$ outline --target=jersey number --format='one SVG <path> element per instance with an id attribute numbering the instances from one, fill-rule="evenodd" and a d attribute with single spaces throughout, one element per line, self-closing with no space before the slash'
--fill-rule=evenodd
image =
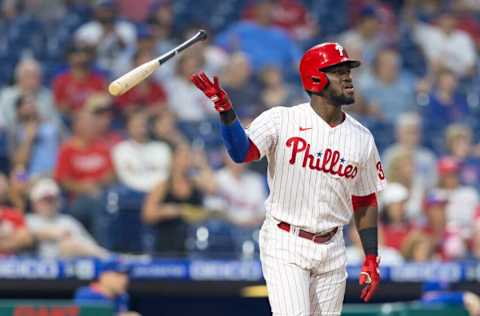
<path id="1" fill-rule="evenodd" d="M 376 165 L 377 170 L 377 174 L 380 180 L 384 180 L 385 178 L 383 167 L 380 161 L 378 161 Z"/>

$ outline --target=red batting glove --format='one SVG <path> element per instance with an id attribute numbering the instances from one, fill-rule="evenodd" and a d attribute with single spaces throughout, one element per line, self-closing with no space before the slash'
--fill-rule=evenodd
<path id="1" fill-rule="evenodd" d="M 232 109 L 232 105 L 230 99 L 228 95 L 220 86 L 219 82 L 218 77 L 214 76 L 214 82 L 212 82 L 204 72 L 200 72 L 202 73 L 195 74 L 191 76 L 191 80 L 195 86 L 203 92 L 214 104 L 216 112 L 224 112 L 228 111 Z"/>
<path id="2" fill-rule="evenodd" d="M 360 275 L 359 280 L 359 285 L 365 285 L 362 290 L 360 296 L 366 303 L 370 300 L 376 291 L 380 283 L 379 264 L 380 258 L 376 256 L 372 255 L 367 255 L 364 261 Z"/>

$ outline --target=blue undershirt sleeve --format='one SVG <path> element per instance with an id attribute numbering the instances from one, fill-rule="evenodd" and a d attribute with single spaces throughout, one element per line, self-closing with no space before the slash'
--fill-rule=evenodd
<path id="1" fill-rule="evenodd" d="M 247 135 L 239 120 L 235 118 L 235 121 L 230 124 L 222 124 L 221 129 L 224 142 L 226 148 L 229 154 L 233 161 L 237 163 L 244 162 L 248 151 L 249 145 L 249 140 Z"/>

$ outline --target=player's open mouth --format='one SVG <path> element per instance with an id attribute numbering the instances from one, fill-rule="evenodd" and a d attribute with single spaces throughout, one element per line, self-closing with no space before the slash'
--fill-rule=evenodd
<path id="1" fill-rule="evenodd" d="M 348 94 L 353 94 L 354 92 L 354 87 L 352 86 L 346 86 L 345 88 L 344 86 L 344 91 Z"/>

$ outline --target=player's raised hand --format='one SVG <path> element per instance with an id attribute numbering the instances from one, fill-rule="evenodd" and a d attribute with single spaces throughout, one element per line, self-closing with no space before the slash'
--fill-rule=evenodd
<path id="1" fill-rule="evenodd" d="M 232 105 L 230 99 L 228 95 L 220 86 L 219 79 L 215 76 L 213 82 L 212 82 L 204 72 L 200 72 L 191 76 L 191 80 L 195 86 L 205 94 L 214 104 L 217 112 L 224 112 L 228 111 L 232 109 Z"/>
<path id="2" fill-rule="evenodd" d="M 360 298 L 367 302 L 370 300 L 376 291 L 378 287 L 380 282 L 379 265 L 379 257 L 371 255 L 367 255 L 363 264 L 359 279 L 359 283 L 364 286 L 361 292 Z"/>

